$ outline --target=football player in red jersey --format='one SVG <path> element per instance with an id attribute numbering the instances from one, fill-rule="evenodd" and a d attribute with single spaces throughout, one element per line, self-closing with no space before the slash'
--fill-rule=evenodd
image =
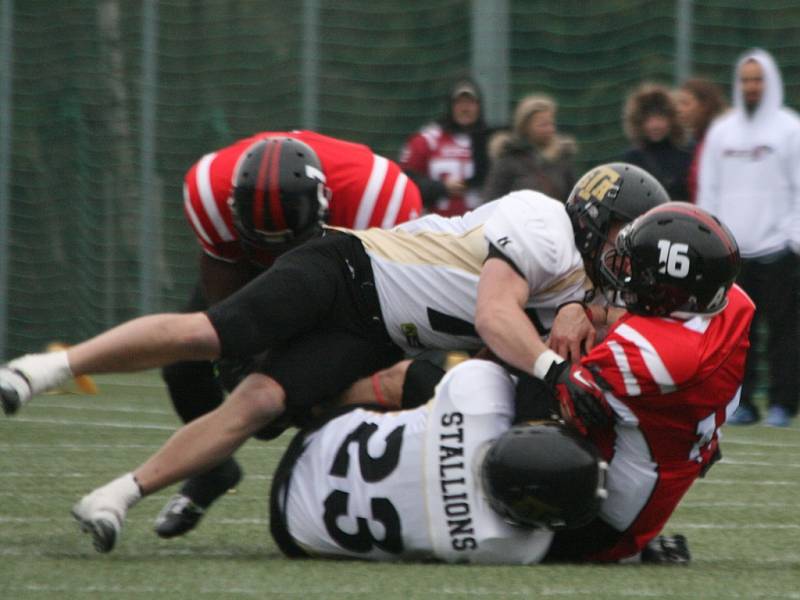
<path id="1" fill-rule="evenodd" d="M 687 490 L 719 457 L 719 429 L 738 406 L 749 342 L 749 329 L 754 313 L 754 304 L 741 288 L 733 284 L 740 267 L 739 249 L 731 232 L 712 215 L 690 204 L 674 202 L 653 209 L 621 230 L 614 248 L 604 253 L 601 273 L 629 311 L 610 330 L 607 337 L 579 362 L 568 368 L 553 369 L 548 378 L 557 391 L 564 416 L 586 432 L 608 462 L 608 496 L 597 519 L 583 528 L 557 534 L 550 555 L 556 559 L 614 561 L 639 553 L 659 533 Z M 597 412 L 613 415 L 613 426 L 595 427 L 591 422 Z"/>
<path id="2" fill-rule="evenodd" d="M 418 188 L 400 169 L 396 163 L 374 153 L 366 146 L 330 137 L 311 131 L 261 132 L 203 156 L 186 173 L 184 183 L 184 212 L 203 250 L 201 257 L 201 280 L 187 308 L 188 312 L 203 310 L 234 292 L 269 266 L 282 253 L 321 233 L 321 223 L 355 229 L 378 227 L 388 228 L 419 216 L 422 206 Z M 215 409 L 225 397 L 216 370 L 230 389 L 246 371 L 248 365 L 229 361 L 216 366 L 208 361 L 182 361 L 164 367 L 162 374 L 175 409 L 185 423 Z M 222 493 L 237 483 L 242 473 L 235 460 L 230 459 L 202 476 L 191 479 L 184 485 L 179 507 L 190 517 L 198 516 Z M 238 192 L 253 197 L 241 198 L 251 210 L 234 215 L 232 199 L 236 171 L 249 156 L 256 179 L 258 169 L 270 169 L 271 189 L 245 188 Z M 158 534 L 170 537 L 184 532 L 183 526 L 161 518 L 157 527 Z M 164 515 L 175 515 L 169 504 Z"/>
<path id="3" fill-rule="evenodd" d="M 313 222 L 324 220 L 329 225 L 357 229 L 372 227 L 388 228 L 419 216 L 422 206 L 418 188 L 402 171 L 396 163 L 372 152 L 367 146 L 330 137 L 311 131 L 262 132 L 205 155 L 187 171 L 184 183 L 184 211 L 204 251 L 202 262 L 202 290 L 207 302 L 212 303 L 228 295 L 253 277 L 254 273 L 267 267 L 284 251 L 316 233 L 309 223 L 302 224 L 310 230 L 295 234 L 301 239 L 280 239 L 276 236 L 254 239 L 237 226 L 231 208 L 234 174 L 237 166 L 249 150 L 262 140 L 287 140 L 301 143 L 311 150 L 307 162 L 317 173 L 302 172 L 297 177 L 300 182 L 306 177 L 322 179 L 329 191 L 326 214 Z M 265 220 L 253 225 L 268 231 L 281 229 L 292 230 L 292 223 L 282 223 L 276 211 L 289 210 L 294 201 L 294 175 L 281 166 L 293 151 L 307 151 L 299 146 L 281 143 L 264 168 L 272 168 L 279 177 L 272 177 L 275 187 L 268 190 L 267 212 L 261 215 Z"/>

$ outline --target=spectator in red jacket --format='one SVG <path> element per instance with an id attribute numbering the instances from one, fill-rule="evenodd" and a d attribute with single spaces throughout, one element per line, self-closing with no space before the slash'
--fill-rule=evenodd
<path id="1" fill-rule="evenodd" d="M 482 110 L 482 95 L 478 86 L 471 78 L 457 80 L 447 94 L 445 114 L 435 121 L 427 124 L 408 138 L 401 151 L 400 165 L 418 185 L 426 208 L 430 211 L 447 216 L 459 215 L 479 205 L 483 200 L 480 194 L 488 167 L 486 144 L 488 133 Z"/>

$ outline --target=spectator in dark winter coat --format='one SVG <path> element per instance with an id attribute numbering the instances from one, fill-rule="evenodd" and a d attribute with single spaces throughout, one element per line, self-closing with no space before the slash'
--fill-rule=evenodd
<path id="1" fill-rule="evenodd" d="M 676 107 L 667 87 L 655 84 L 645 83 L 638 87 L 627 99 L 624 110 L 624 130 L 632 145 L 621 157 L 623 161 L 637 165 L 651 173 L 666 189 L 672 200 L 685 200 L 689 199 L 688 176 L 692 155 L 683 147 L 684 135 L 683 129 L 678 120 Z"/>
<path id="2" fill-rule="evenodd" d="M 529 95 L 520 100 L 515 110 L 512 133 L 502 132 L 495 135 L 489 145 L 489 154 L 492 161 L 484 189 L 484 197 L 488 199 L 497 198 L 517 189 L 533 189 L 559 200 L 565 201 L 575 183 L 574 162 L 577 147 L 573 138 L 561 135 L 557 132 L 556 121 L 557 105 L 551 98 L 541 95 Z"/>

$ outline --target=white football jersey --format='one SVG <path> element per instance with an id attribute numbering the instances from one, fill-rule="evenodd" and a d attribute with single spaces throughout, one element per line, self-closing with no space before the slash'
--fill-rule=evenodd
<path id="1" fill-rule="evenodd" d="M 393 341 L 411 355 L 427 348 L 450 349 L 475 349 L 482 345 L 473 325 L 479 276 L 487 256 L 490 243 L 510 259 L 528 283 L 530 292 L 526 307 L 541 335 L 549 332 L 557 307 L 566 302 L 583 299 L 589 286 L 581 257 L 575 246 L 573 229 L 563 204 L 538 192 L 524 190 L 512 193 L 459 217 L 444 218 L 437 215 L 429 215 L 386 230 L 349 231 L 361 240 L 372 262 L 375 281 L 387 330 Z"/>
<path id="2" fill-rule="evenodd" d="M 450 562 L 529 564 L 541 561 L 553 536 L 549 530 L 512 527 L 490 508 L 482 490 L 479 468 L 488 443 L 510 428 L 513 416 L 514 383 L 505 370 L 493 363 L 470 359 L 451 370 L 437 387 L 435 398 L 419 409 L 387 413 L 357 409 L 336 418 L 306 437 L 304 451 L 293 468 L 285 505 L 287 528 L 295 542 L 309 554 L 317 556 L 345 556 L 372 560 L 437 559 Z"/>

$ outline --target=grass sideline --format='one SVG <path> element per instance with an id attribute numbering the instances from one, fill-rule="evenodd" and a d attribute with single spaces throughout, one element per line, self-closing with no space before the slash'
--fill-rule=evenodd
<path id="1" fill-rule="evenodd" d="M 0 599 L 60 598 L 193 598 L 269 598 L 494 599 L 498 598 L 665 599 L 800 599 L 800 429 L 796 423 L 789 429 L 772 429 L 758 425 L 744 428 L 725 427 L 722 462 L 691 490 L 664 531 L 686 533 L 694 557 L 691 567 L 593 566 L 482 567 L 429 564 L 379 564 L 339 561 L 289 561 L 280 555 L 269 536 L 266 499 L 272 470 L 290 436 L 268 443 L 252 441 L 238 454 L 247 474 L 239 489 L 214 507 L 200 528 L 182 539 L 160 540 L 152 531 L 152 520 L 174 489 L 143 500 L 130 514 L 118 547 L 109 555 L 96 554 L 68 513 L 73 503 L 89 490 L 138 464 L 164 441 L 178 424 L 157 375 L 151 374 L 98 377 L 99 396 L 53 395 L 37 398 L 14 418 L 0 420 Z"/>

